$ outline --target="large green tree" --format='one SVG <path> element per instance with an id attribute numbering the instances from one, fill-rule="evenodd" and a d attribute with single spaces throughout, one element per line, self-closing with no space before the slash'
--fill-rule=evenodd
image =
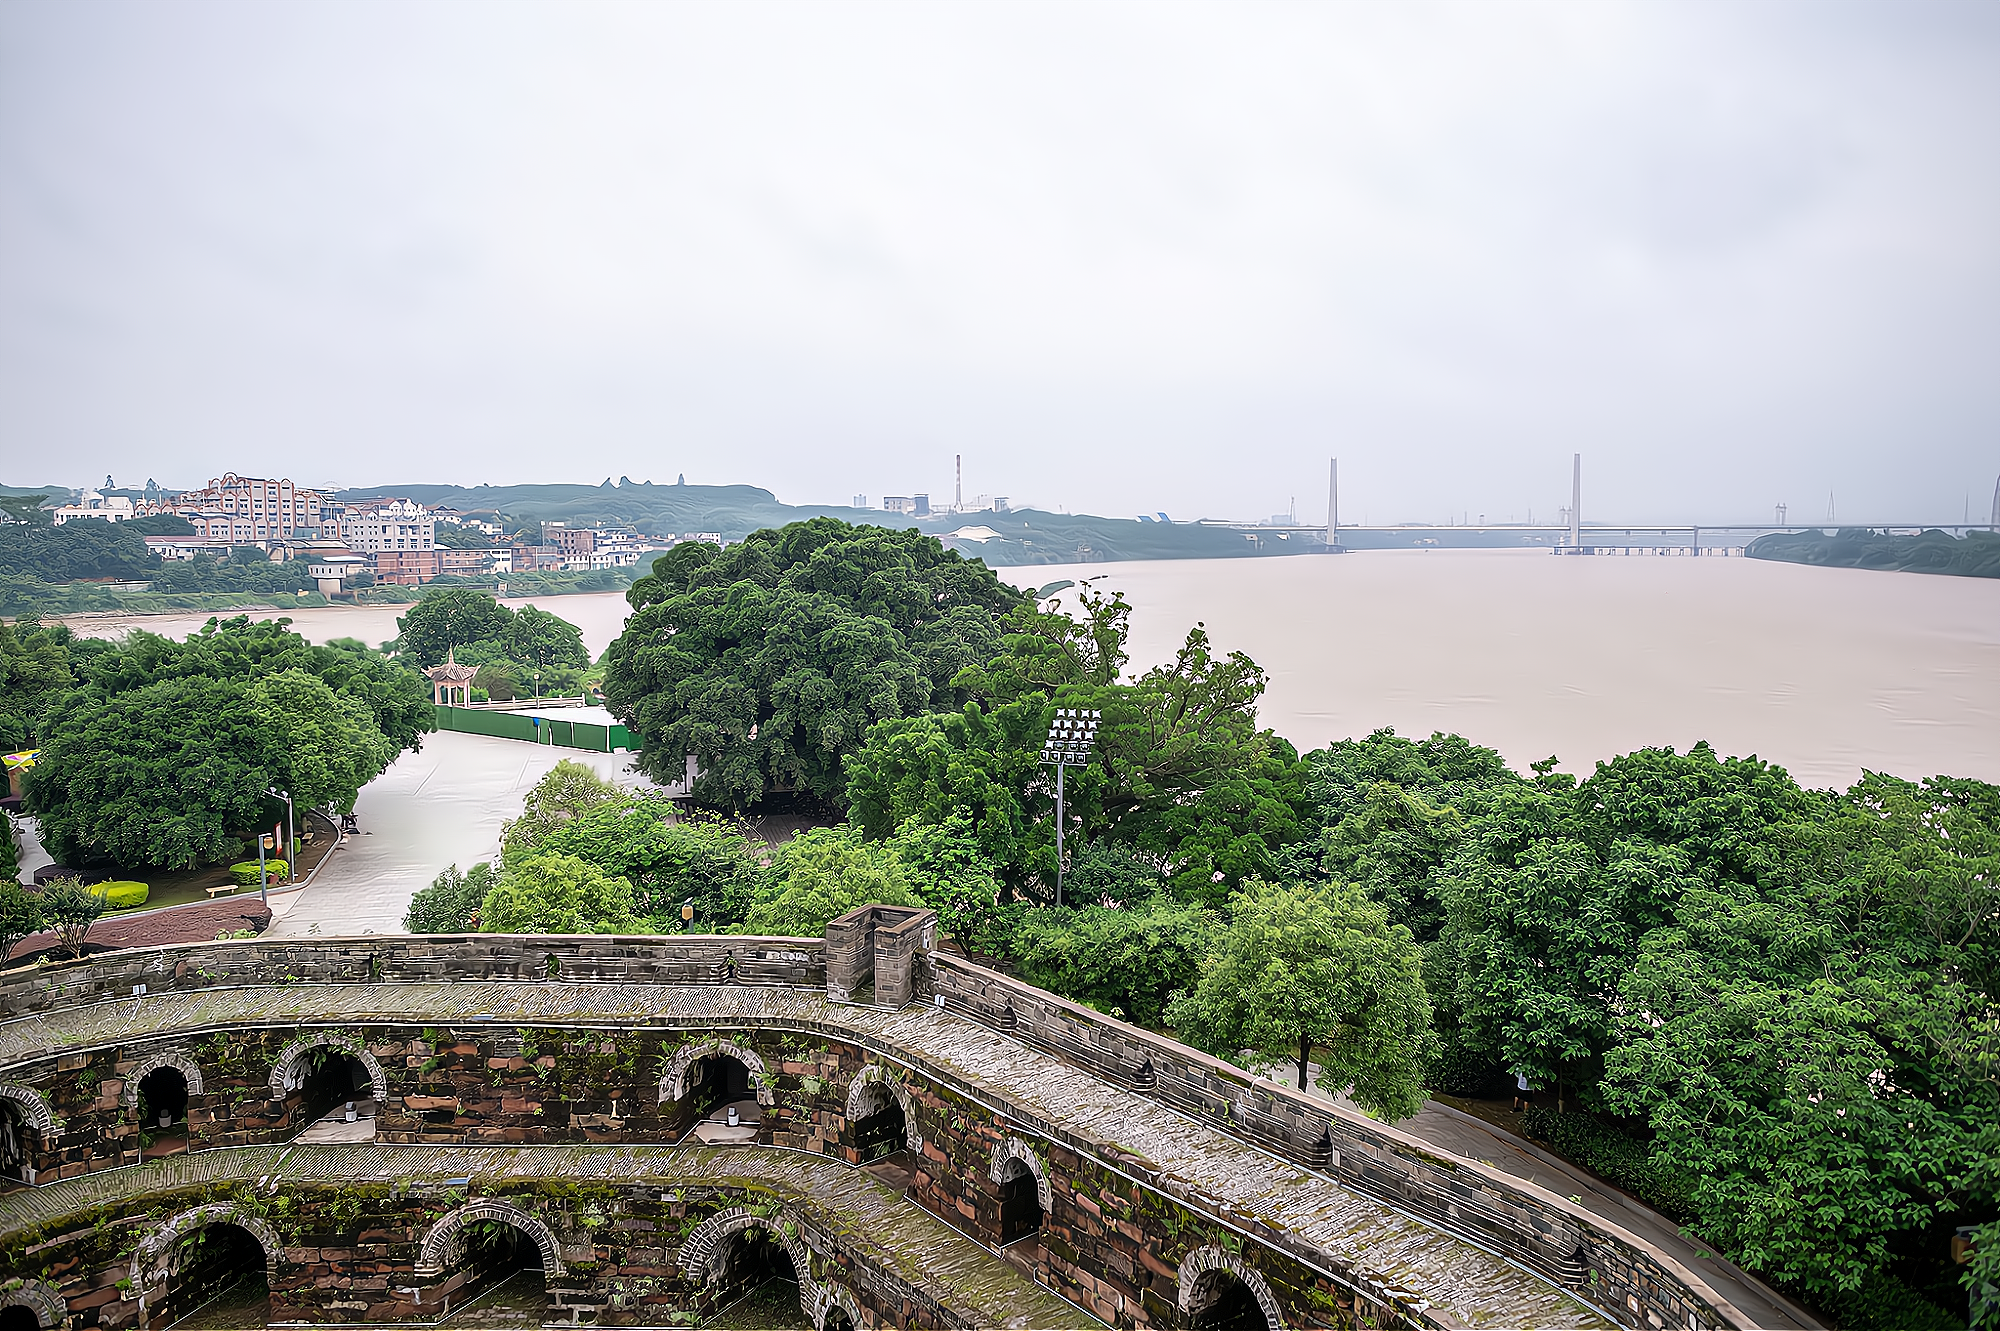
<path id="1" fill-rule="evenodd" d="M 621 877 L 609 875 L 573 855 L 533 855 L 508 868 L 498 883 L 490 889 L 480 908 L 481 931 L 505 933 L 606 934 L 633 932 L 637 927 L 631 885 Z"/>
<path id="2" fill-rule="evenodd" d="M 422 669 L 442 664 L 452 649 L 462 649 L 478 643 L 505 639 L 513 625 L 514 613 L 487 592 L 463 588 L 437 588 L 430 590 L 397 621 L 399 655 Z"/>
<path id="3" fill-rule="evenodd" d="M 964 667 L 988 660 L 999 640 L 995 619 L 1020 599 L 978 561 L 968 561 L 930 537 L 820 518 L 758 533 L 726 550 L 689 542 L 662 556 L 628 593 L 634 612 L 606 657 L 604 694 L 613 711 L 644 739 L 641 761 L 656 781 L 679 781 L 689 754 L 699 761 L 696 800 L 713 807 L 741 807 L 784 789 L 835 807 L 844 799 L 843 757 L 859 749 L 870 725 L 963 702 L 952 681 Z"/>
<path id="4" fill-rule="evenodd" d="M 848 765 L 851 814 L 871 835 L 885 836 L 912 820 L 932 824 L 960 812 L 971 819 L 982 849 L 1013 886 L 1055 882 L 1054 780 L 1040 761 L 1041 744 L 1059 707 L 1099 711 L 1102 720 L 1089 764 L 1067 773 L 1065 837 L 1072 852 L 1102 839 L 1128 846 L 1160 866 L 1181 899 L 1215 908 L 1244 878 L 1276 871 L 1282 847 L 1306 834 L 1304 773 L 1290 744 L 1256 724 L 1256 703 L 1265 686 L 1262 669 L 1241 653 L 1215 654 L 1202 627 L 1193 628 L 1172 661 L 1120 684 L 1130 612 L 1121 597 L 1080 592 L 1078 615 L 1026 605 L 1008 615 L 1002 652 L 957 679 L 975 697 L 959 711 L 881 722 Z"/>
<path id="5" fill-rule="evenodd" d="M 74 638 L 64 625 L 45 626 L 34 616 L 25 616 L 13 626 L 0 621 L 0 752 L 14 752 L 29 747 L 39 735 L 44 719 L 64 693 L 74 685 L 69 647 Z"/>
<path id="6" fill-rule="evenodd" d="M 1434 1051 L 1430 1004 L 1421 978 L 1421 954 L 1407 929 L 1389 922 L 1383 909 L 1354 887 L 1275 886 L 1252 881 L 1231 900 L 1227 923 L 1203 965 L 1199 982 L 1168 1005 L 1167 1018 L 1185 1040 L 1229 1060 L 1296 1061 L 1301 1086 L 1307 1085 L 1315 1054 L 1321 1067 L 1315 1083 L 1332 1094 L 1346 1091 L 1368 1112 L 1393 1120 L 1414 1115 L 1424 1104 L 1423 1073 Z"/>
<path id="7" fill-rule="evenodd" d="M 280 622 L 255 624 L 239 619 L 209 626 L 181 643 L 139 632 L 118 648 L 95 653 L 84 667 L 85 684 L 70 690 L 47 716 L 42 754 L 27 780 L 28 806 L 40 819 L 44 843 L 63 862 L 110 861 L 121 865 L 184 868 L 233 856 L 251 830 L 267 824 L 269 788 L 289 790 L 299 804 L 351 808 L 357 791 L 430 727 L 429 705 L 416 676 L 370 652 L 310 645 Z"/>

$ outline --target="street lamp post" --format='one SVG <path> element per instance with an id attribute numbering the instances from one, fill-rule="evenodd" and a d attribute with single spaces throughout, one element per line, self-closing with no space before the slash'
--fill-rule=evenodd
<path id="1" fill-rule="evenodd" d="M 1059 708 L 1051 722 L 1041 759 L 1042 764 L 1054 764 L 1057 774 L 1056 845 L 1057 863 L 1056 906 L 1061 906 L 1064 869 L 1062 846 L 1065 814 L 1064 773 L 1067 766 L 1083 767 L 1088 764 L 1095 734 L 1101 719 L 1101 711 L 1087 709 Z"/>
<path id="2" fill-rule="evenodd" d="M 283 799 L 287 806 L 287 840 L 288 853 L 286 861 L 288 869 L 288 881 L 296 881 L 297 837 L 292 795 L 273 788 L 267 788 L 267 795 Z"/>

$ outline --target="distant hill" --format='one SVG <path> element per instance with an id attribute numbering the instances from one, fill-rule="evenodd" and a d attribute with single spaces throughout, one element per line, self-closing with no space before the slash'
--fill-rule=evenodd
<path id="1" fill-rule="evenodd" d="M 555 484 L 468 487 L 418 484 L 361 487 L 338 492 L 340 501 L 396 496 L 471 513 L 493 513 L 545 521 L 628 523 L 653 536 L 706 530 L 735 541 L 758 529 L 824 515 L 855 523 L 917 529 L 991 565 L 1250 556 L 1289 553 L 1317 546 L 1307 538 L 1247 537 L 1245 532 L 1221 528 L 1024 510 L 915 517 L 847 506 L 797 506 L 780 503 L 770 491 L 754 486 L 664 485 L 625 481 L 597 485 Z M 985 528 L 958 538 L 951 535 L 969 528 Z"/>

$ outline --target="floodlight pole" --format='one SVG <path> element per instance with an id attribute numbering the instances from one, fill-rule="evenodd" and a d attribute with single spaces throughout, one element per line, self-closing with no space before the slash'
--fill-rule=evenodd
<path id="1" fill-rule="evenodd" d="M 1057 888 L 1055 904 L 1057 908 L 1061 907 L 1064 871 L 1063 854 L 1064 790 L 1064 770 L 1066 766 L 1059 757 L 1056 764 L 1058 773 L 1056 840 L 1057 866 Z"/>

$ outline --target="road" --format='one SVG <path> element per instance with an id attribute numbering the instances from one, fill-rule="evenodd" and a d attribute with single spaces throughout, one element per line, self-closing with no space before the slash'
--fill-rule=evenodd
<path id="1" fill-rule="evenodd" d="M 503 821 L 518 815 L 527 791 L 562 758 L 574 759 L 623 784 L 647 784 L 628 769 L 632 755 L 598 753 L 453 732 L 427 734 L 420 751 L 407 753 L 362 791 L 356 810 L 360 834 L 349 836 L 308 888 L 271 899 L 277 918 L 266 936 L 339 935 L 404 932 L 403 918 L 412 897 L 450 863 L 464 867 L 497 856 Z"/>

